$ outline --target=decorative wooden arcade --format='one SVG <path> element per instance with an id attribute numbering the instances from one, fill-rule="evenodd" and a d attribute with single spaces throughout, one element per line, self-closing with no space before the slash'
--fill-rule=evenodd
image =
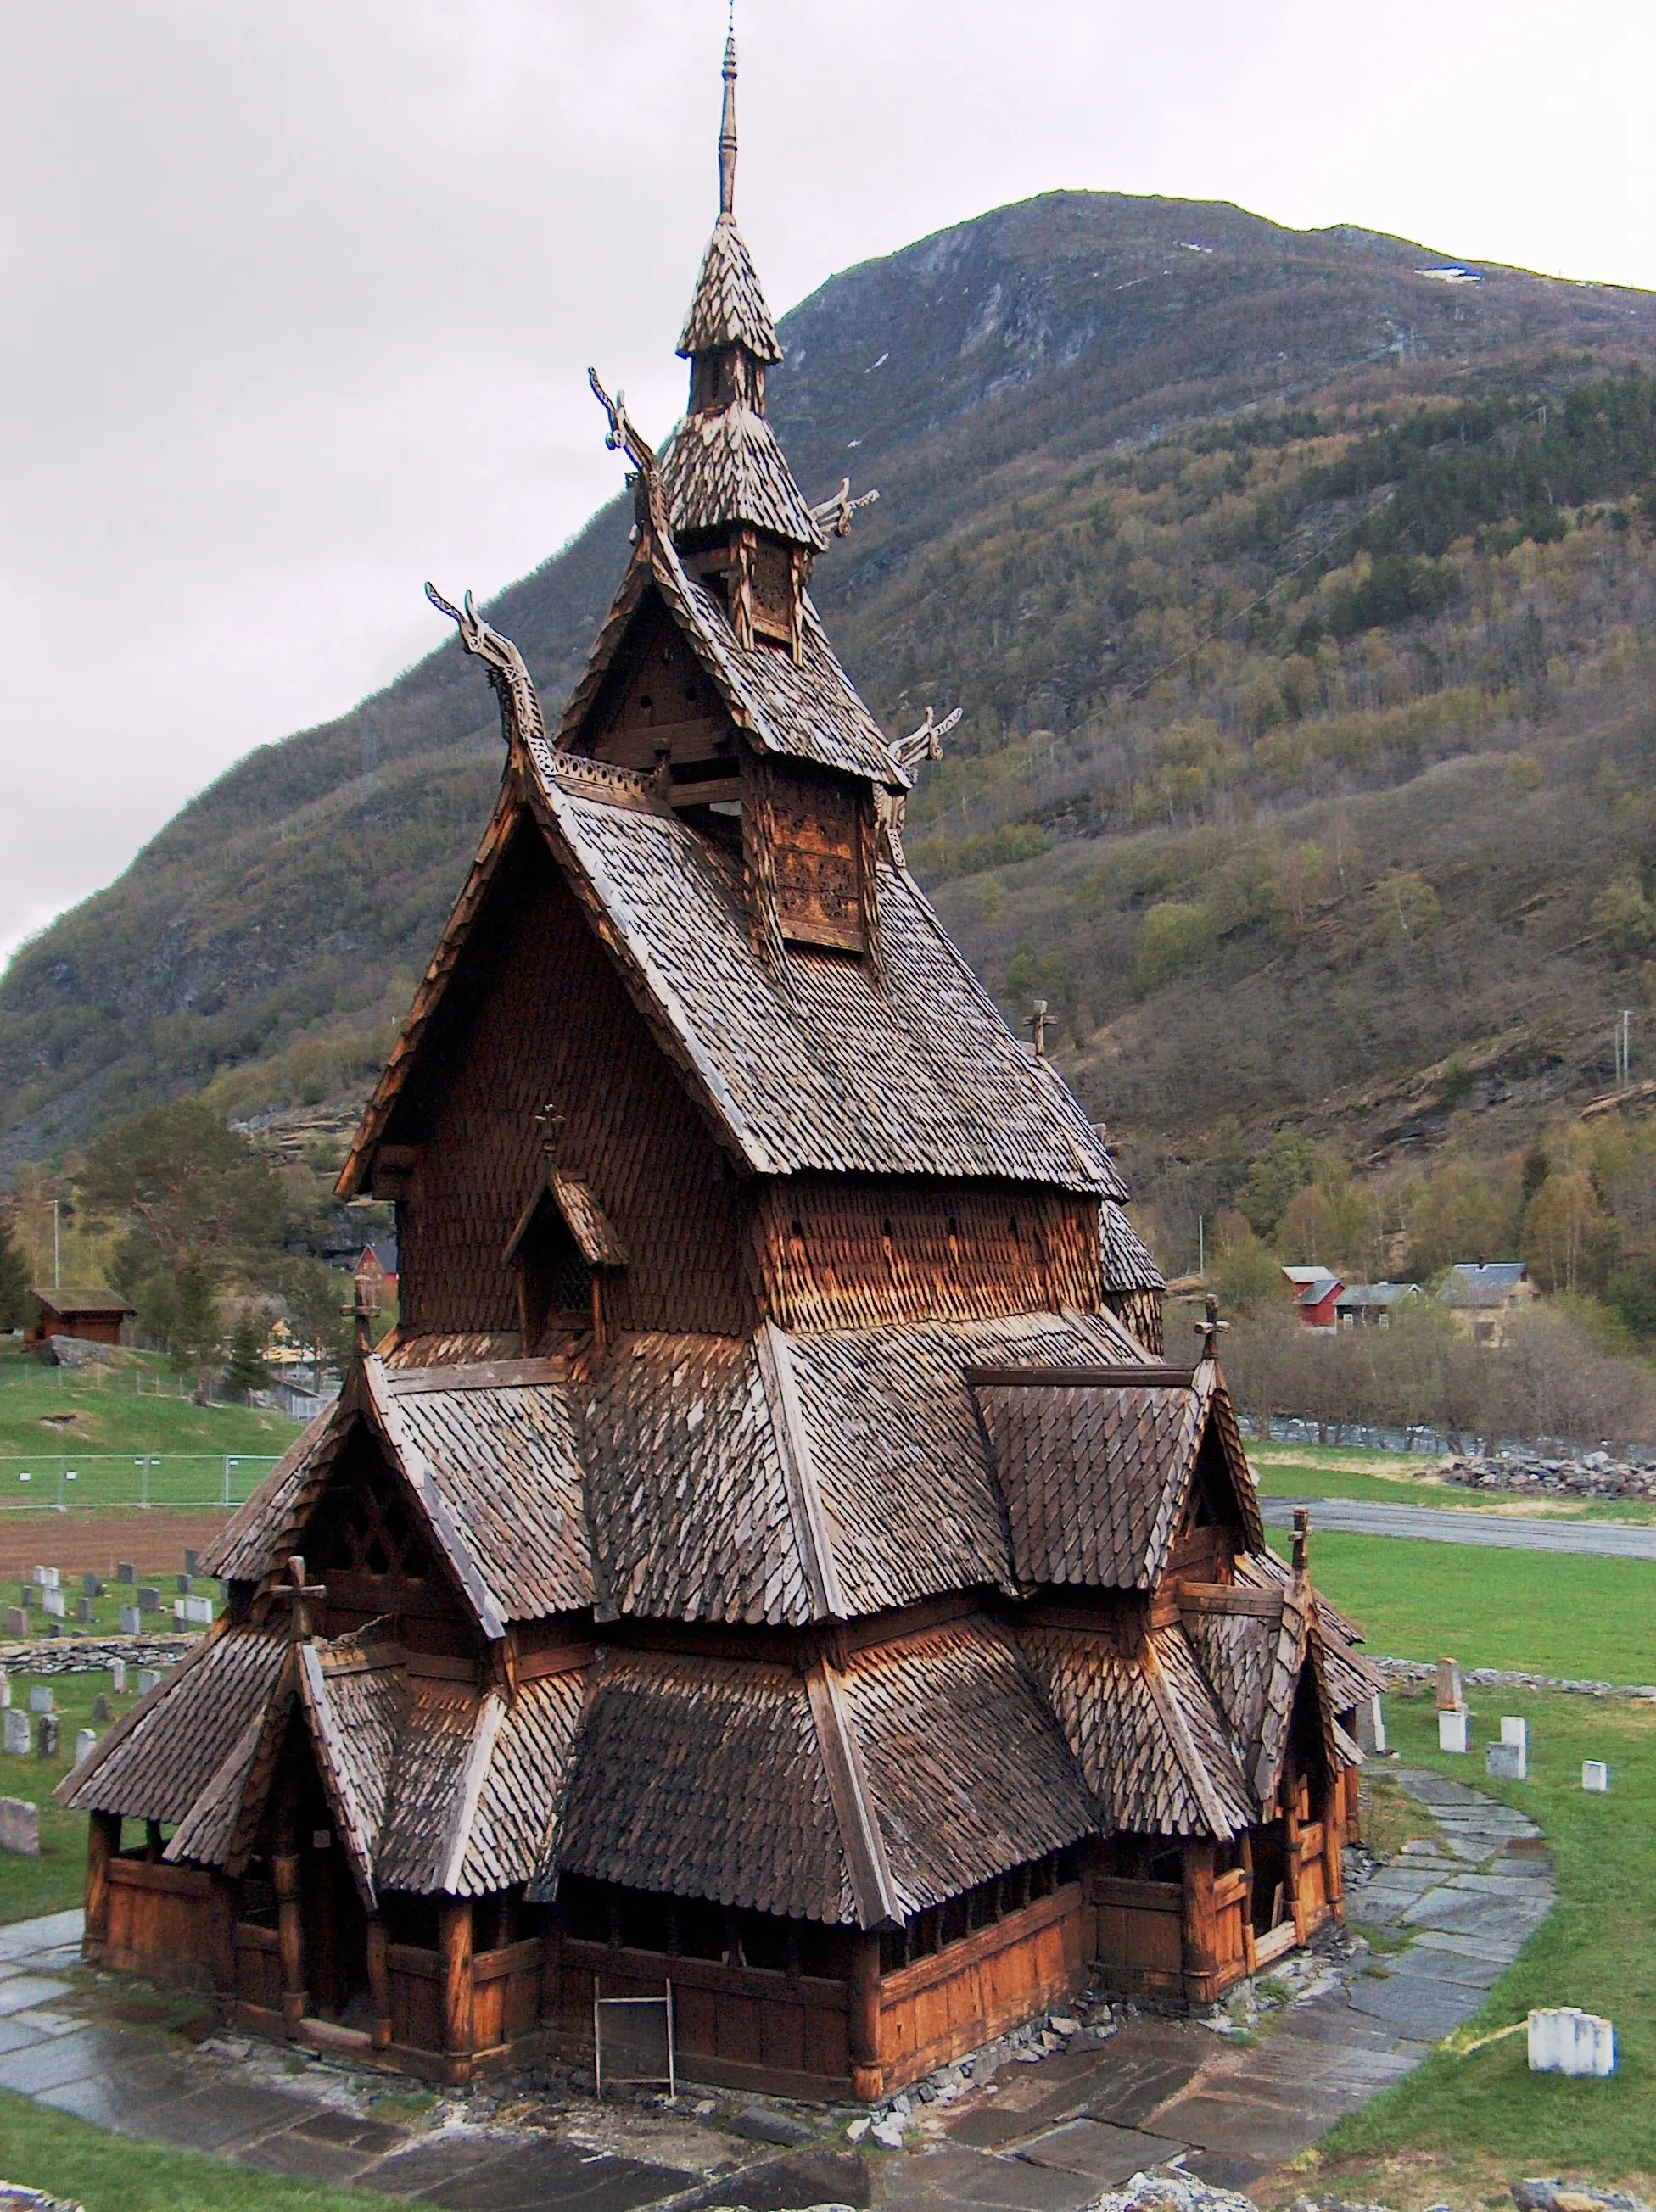
<path id="1" fill-rule="evenodd" d="M 940 927 L 903 860 L 904 795 L 935 730 L 888 742 L 836 661 L 807 591 L 813 565 L 856 503 L 803 499 L 765 418 L 765 379 L 781 349 L 734 217 L 734 46 L 726 50 L 720 210 L 679 349 L 691 364 L 690 411 L 659 458 L 606 395 L 636 500 L 636 542 L 612 612 L 554 735 L 519 654 L 470 608 L 447 609 L 497 690 L 508 753 L 500 799 L 340 1181 L 398 1205 L 401 1321 L 376 1355 L 362 1331 L 344 1390 L 233 1522 L 207 1563 L 229 1591 L 224 1620 L 101 1742 L 59 1795 L 91 1814 L 86 1954 L 95 1962 L 212 1990 L 241 2027 L 453 2082 L 537 2055 L 590 2052 L 594 1996 L 673 1995 L 683 2074 L 805 2096 L 878 2097 L 1059 1998 L 1082 1976 L 1205 2002 L 1336 1914 L 1359 1758 L 1349 1725 L 1375 1685 L 1305 1570 L 1271 1556 L 1209 1328 L 1188 1366 L 1162 1358 L 1160 1284 L 1108 1152 L 1046 1057 L 1009 1034 Z"/>

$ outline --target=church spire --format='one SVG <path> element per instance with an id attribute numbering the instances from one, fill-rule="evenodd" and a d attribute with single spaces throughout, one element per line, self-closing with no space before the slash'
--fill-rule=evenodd
<path id="1" fill-rule="evenodd" d="M 735 176 L 738 148 L 735 102 L 735 87 L 738 71 L 736 47 L 733 27 L 727 37 L 722 67 L 724 87 L 721 133 L 719 143 L 721 191 L 720 208 L 721 217 L 734 217 Z"/>

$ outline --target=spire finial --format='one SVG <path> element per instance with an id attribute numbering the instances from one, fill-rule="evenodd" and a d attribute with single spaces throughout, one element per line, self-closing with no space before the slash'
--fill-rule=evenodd
<path id="1" fill-rule="evenodd" d="M 729 27 L 725 46 L 722 67 L 724 86 L 722 115 L 719 147 L 721 190 L 720 208 L 721 216 L 733 216 L 738 143 L 735 105 L 735 86 L 738 70 L 736 46 L 734 33 L 734 3 L 732 0 Z"/>

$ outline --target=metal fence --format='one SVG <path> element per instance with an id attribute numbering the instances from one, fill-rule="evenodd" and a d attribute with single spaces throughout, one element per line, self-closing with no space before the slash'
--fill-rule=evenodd
<path id="1" fill-rule="evenodd" d="M 0 1454 L 0 1510 L 101 1508 L 174 1510 L 231 1508 L 242 1504 L 277 1462 L 277 1455 L 70 1453 Z"/>

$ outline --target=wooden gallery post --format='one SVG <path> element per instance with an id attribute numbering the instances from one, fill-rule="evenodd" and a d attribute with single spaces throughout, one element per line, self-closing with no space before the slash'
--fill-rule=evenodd
<path id="1" fill-rule="evenodd" d="M 474 2042 L 474 2002 L 473 1907 L 471 1899 L 443 1897 L 439 1906 L 438 1946 L 441 1975 L 442 2034 L 447 2080 L 459 2084 L 471 2078 Z"/>

